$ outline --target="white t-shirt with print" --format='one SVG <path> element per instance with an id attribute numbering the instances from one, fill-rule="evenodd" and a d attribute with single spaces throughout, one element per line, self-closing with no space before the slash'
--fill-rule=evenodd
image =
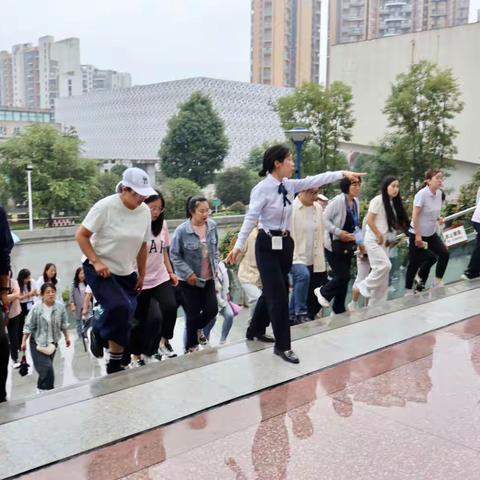
<path id="1" fill-rule="evenodd" d="M 368 212 L 376 215 L 375 220 L 375 224 L 380 233 L 384 236 L 388 231 L 388 223 L 387 216 L 383 201 L 382 195 L 378 195 L 370 201 Z M 375 237 L 375 235 L 372 230 L 366 222 L 366 234 Z"/>
<path id="2" fill-rule="evenodd" d="M 143 242 L 147 242 L 149 238 L 151 225 L 151 215 L 148 206 L 143 203 L 133 211 L 123 204 L 119 194 L 114 194 L 99 201 L 92 207 L 81 224 L 94 234 L 90 237 L 92 246 L 100 260 L 108 267 L 113 274 L 121 276 L 130 275 L 136 269 L 136 258 Z M 82 263 L 87 258 L 83 256 Z"/>

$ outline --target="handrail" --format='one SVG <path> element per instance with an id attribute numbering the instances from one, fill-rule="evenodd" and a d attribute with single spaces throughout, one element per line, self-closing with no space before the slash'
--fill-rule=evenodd
<path id="1" fill-rule="evenodd" d="M 444 218 L 445 222 L 456 219 L 457 218 L 469 213 L 473 212 L 476 208 L 476 206 L 473 206 L 459 212 L 454 213 Z"/>

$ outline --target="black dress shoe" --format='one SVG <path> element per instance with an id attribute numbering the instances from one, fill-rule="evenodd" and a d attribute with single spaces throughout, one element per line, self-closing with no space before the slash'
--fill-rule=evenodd
<path id="1" fill-rule="evenodd" d="M 254 335 L 247 331 L 246 336 L 247 340 L 255 340 L 267 343 L 274 343 L 275 341 L 274 337 L 270 335 L 266 334 Z"/>
<path id="2" fill-rule="evenodd" d="M 298 357 L 297 356 L 292 350 L 282 351 L 276 348 L 274 348 L 274 354 L 275 354 L 279 356 L 284 360 L 288 362 L 297 364 L 300 362 Z"/>

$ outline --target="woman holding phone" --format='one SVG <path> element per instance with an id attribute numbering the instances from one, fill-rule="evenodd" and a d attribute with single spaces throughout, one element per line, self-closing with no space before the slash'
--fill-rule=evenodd
<path id="1" fill-rule="evenodd" d="M 196 196 L 188 198 L 186 209 L 187 218 L 185 222 L 178 226 L 172 238 L 170 249 L 170 258 L 176 274 L 179 280 L 184 299 L 184 307 L 186 318 L 185 352 L 189 353 L 197 350 L 199 341 L 197 331 L 204 328 L 218 314 L 218 307 L 214 280 L 218 265 L 219 258 L 218 247 L 218 234 L 216 224 L 213 220 L 209 218 L 210 212 L 208 200 L 202 196 Z"/>

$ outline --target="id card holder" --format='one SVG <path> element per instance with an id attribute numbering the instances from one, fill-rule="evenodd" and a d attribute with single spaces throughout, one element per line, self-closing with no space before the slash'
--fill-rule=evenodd
<path id="1" fill-rule="evenodd" d="M 278 251 L 283 249 L 283 237 L 281 236 L 273 236 L 271 237 L 272 243 L 272 250 L 276 250 Z"/>

